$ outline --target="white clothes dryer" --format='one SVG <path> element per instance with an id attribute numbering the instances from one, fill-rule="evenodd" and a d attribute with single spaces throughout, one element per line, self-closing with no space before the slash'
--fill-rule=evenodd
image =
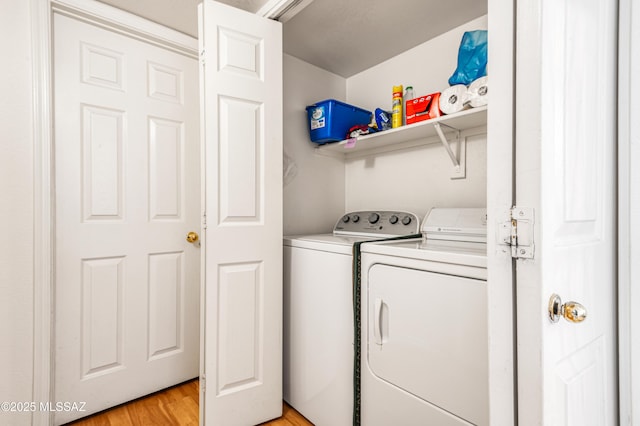
<path id="1" fill-rule="evenodd" d="M 361 412 L 362 426 L 387 426 L 392 424 L 453 426 L 489 424 L 488 386 L 486 209 L 432 209 L 423 222 L 421 239 L 398 242 L 366 243 L 361 246 L 361 285 L 362 303 L 361 318 L 362 360 L 361 383 Z"/>
<path id="2" fill-rule="evenodd" d="M 284 380 L 283 385 L 284 399 L 316 426 L 352 426 L 353 406 L 353 382 L 354 336 L 352 290 L 352 252 L 354 243 L 403 235 L 417 234 L 420 230 L 418 217 L 411 213 L 388 211 L 360 211 L 346 214 L 338 220 L 331 234 L 284 237 Z"/>

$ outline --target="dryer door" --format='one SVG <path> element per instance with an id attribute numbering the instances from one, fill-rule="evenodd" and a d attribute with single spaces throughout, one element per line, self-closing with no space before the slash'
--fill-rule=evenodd
<path id="1" fill-rule="evenodd" d="M 367 361 L 373 374 L 390 385 L 404 390 L 427 402 L 477 425 L 488 425 L 488 375 L 486 285 L 485 281 L 379 264 L 375 264 L 370 268 L 368 282 Z"/>

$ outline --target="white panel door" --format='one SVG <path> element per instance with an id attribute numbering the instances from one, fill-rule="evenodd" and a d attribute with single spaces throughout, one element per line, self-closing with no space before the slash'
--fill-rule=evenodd
<path id="1" fill-rule="evenodd" d="M 55 401 L 86 401 L 85 412 L 57 412 L 54 421 L 59 424 L 121 403 L 198 376 L 199 352 L 199 321 L 200 249 L 184 240 L 188 231 L 199 231 L 200 189 L 197 60 L 57 14 L 54 20 L 56 239 L 55 337 Z"/>
<path id="2" fill-rule="evenodd" d="M 616 126 L 617 0 L 532 0 L 518 5 L 518 36 L 516 182 L 517 204 L 536 208 L 535 259 L 519 260 L 517 267 L 518 302 L 518 388 L 520 425 L 616 425 L 618 421 L 616 350 L 616 164 Z M 562 319 L 554 325 L 548 318 L 547 307 L 552 293 L 560 295 L 564 302 L 574 300 L 584 305 L 588 313 L 585 322 L 573 323 Z"/>
<path id="3" fill-rule="evenodd" d="M 204 96 L 202 102 L 205 216 L 203 306 L 203 340 L 201 416 L 205 425 L 250 425 L 280 416 L 282 408 L 282 43 L 281 24 L 210 0 L 205 0 L 199 7 L 201 55 L 201 79 Z"/>

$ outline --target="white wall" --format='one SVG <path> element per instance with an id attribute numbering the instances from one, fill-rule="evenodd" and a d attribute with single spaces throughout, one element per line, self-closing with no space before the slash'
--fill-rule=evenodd
<path id="1" fill-rule="evenodd" d="M 431 144 L 424 147 L 392 152 L 348 161 L 346 172 L 346 210 L 375 209 L 397 209 L 410 211 L 422 218 L 433 207 L 486 207 L 486 139 L 484 135 L 467 138 L 467 160 L 466 179 L 452 180 L 450 176 L 453 166 L 444 148 L 438 144 Z"/>
<path id="2" fill-rule="evenodd" d="M 486 207 L 486 135 L 467 138 L 467 179 L 451 180 L 449 176 L 452 164 L 443 147 L 437 144 L 429 145 L 422 148 L 399 151 L 351 161 L 346 164 L 346 210 L 373 209 L 406 209 L 423 217 L 431 207 Z M 487 17 L 483 16 L 352 77 L 347 80 L 347 102 L 373 111 L 378 107 L 390 109 L 393 85 L 413 85 L 416 96 L 437 92 L 448 87 L 448 79 L 456 68 L 458 47 L 464 31 L 487 29 Z"/>
<path id="3" fill-rule="evenodd" d="M 3 0 L 0 4 L 0 46 L 3 74 L 0 80 L 0 125 L 2 132 L 0 139 L 0 233 L 2 243 L 0 247 L 0 343 L 0 401 L 32 401 L 33 327 L 33 200 L 34 194 L 32 117 L 30 11 L 30 2 L 23 0 Z M 0 412 L 0 424 L 13 425 L 31 424 L 30 413 L 12 413 Z"/>
<path id="4" fill-rule="evenodd" d="M 345 211 L 344 164 L 342 160 L 315 154 L 315 145 L 310 141 L 305 107 L 316 102 L 331 98 L 345 100 L 346 87 L 344 78 L 309 64 L 285 53 L 284 58 L 284 139 L 285 167 L 289 156 L 291 169 L 289 174 L 285 174 L 284 195 L 284 235 L 305 234 L 331 232 L 336 221 Z"/>
<path id="5" fill-rule="evenodd" d="M 486 15 L 454 29 L 401 54 L 347 79 L 347 102 L 373 111 L 378 107 L 391 109 L 392 89 L 394 85 L 412 85 L 416 96 L 437 92 L 449 87 L 448 80 L 456 68 L 458 49 L 463 33 L 468 30 L 487 29 L 488 21 Z M 367 46 L 372 49 L 376 46 Z"/>

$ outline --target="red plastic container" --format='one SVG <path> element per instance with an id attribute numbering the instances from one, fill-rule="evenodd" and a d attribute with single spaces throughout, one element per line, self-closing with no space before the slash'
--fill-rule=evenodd
<path id="1" fill-rule="evenodd" d="M 434 93 L 406 101 L 406 125 L 427 120 L 433 118 L 440 117 L 439 101 L 440 93 Z"/>

